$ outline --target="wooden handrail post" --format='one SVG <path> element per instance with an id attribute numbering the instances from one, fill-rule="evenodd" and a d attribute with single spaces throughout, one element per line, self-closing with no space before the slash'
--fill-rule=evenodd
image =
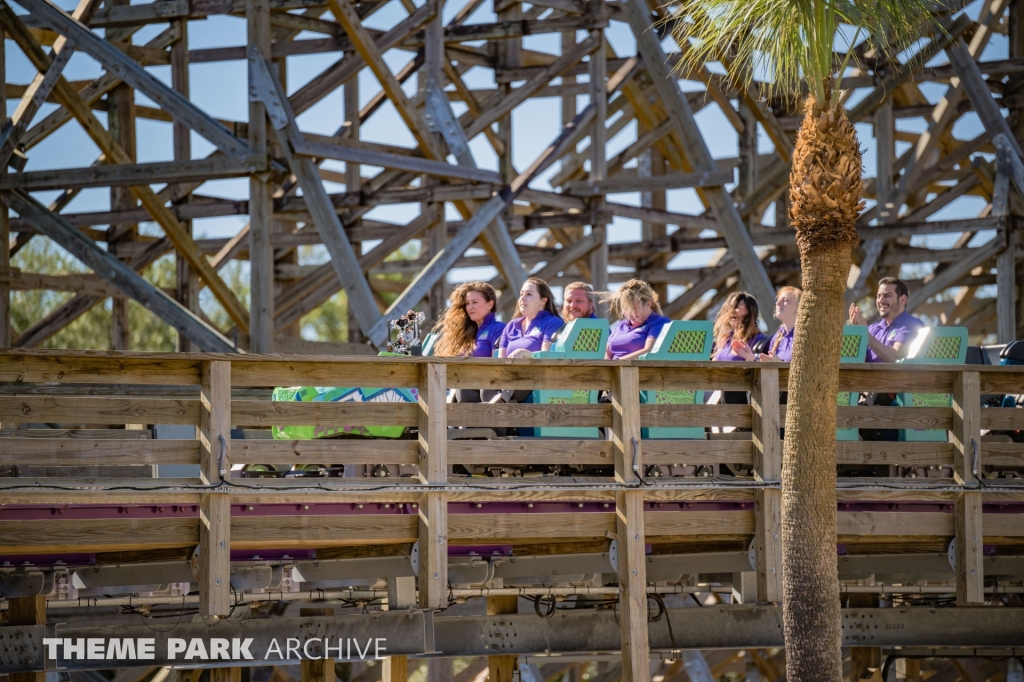
<path id="1" fill-rule="evenodd" d="M 954 455 L 954 477 L 957 483 L 966 486 L 978 486 L 981 473 L 980 394 L 980 377 L 978 372 L 964 371 L 955 373 L 952 402 L 953 412 L 953 428 L 950 433 Z M 982 503 L 982 493 L 978 490 L 955 492 L 955 527 L 957 604 L 984 603 Z"/>
<path id="2" fill-rule="evenodd" d="M 231 610 L 230 587 L 230 495 L 225 492 L 205 492 L 200 495 L 200 614 L 204 616 L 227 616 Z M 227 361 L 205 361 L 202 368 L 200 403 L 200 476 L 205 485 L 217 485 L 230 474 L 231 419 L 231 363 Z"/>
<path id="3" fill-rule="evenodd" d="M 420 477 L 427 485 L 445 485 L 447 481 L 447 408 L 446 397 L 447 379 L 446 364 L 422 364 L 418 393 L 419 416 L 418 420 L 420 453 L 419 457 Z M 447 502 L 445 492 L 427 492 L 422 495 L 419 510 L 419 602 L 420 608 L 441 608 L 447 605 Z"/>
<path id="4" fill-rule="evenodd" d="M 639 409 L 639 371 L 637 367 L 626 366 L 613 369 L 612 388 L 609 394 L 612 405 L 612 437 L 615 461 L 615 476 L 617 482 L 639 484 L 639 476 L 643 475 L 641 452 L 641 427 Z"/>
<path id="5" fill-rule="evenodd" d="M 751 388 L 751 412 L 753 437 L 754 477 L 761 481 L 780 481 L 782 460 L 780 432 L 779 387 L 779 372 L 777 368 L 765 367 L 755 370 Z M 755 536 L 757 579 L 757 598 L 759 602 L 779 602 L 782 598 L 781 490 L 773 488 L 762 488 L 755 491 Z"/>
<path id="6" fill-rule="evenodd" d="M 780 481 L 782 460 L 781 455 L 779 393 L 779 373 L 778 368 L 764 367 L 755 370 L 751 388 L 751 411 L 753 438 L 754 476 L 759 481 Z"/>
<path id="7" fill-rule="evenodd" d="M 650 658 L 647 619 L 646 570 L 643 490 L 620 490 L 616 494 L 616 533 L 618 549 L 618 574 L 620 589 L 620 617 L 622 660 L 622 682 L 647 682 L 650 678 Z M 641 438 L 639 371 L 637 367 L 626 366 L 614 368 L 610 395 L 612 406 L 612 437 L 615 456 L 615 473 L 618 482 L 639 486 L 643 470 L 640 450 Z"/>

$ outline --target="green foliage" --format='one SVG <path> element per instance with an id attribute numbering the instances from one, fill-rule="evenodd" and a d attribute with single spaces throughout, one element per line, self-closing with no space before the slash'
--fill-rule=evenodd
<path id="1" fill-rule="evenodd" d="M 304 337 L 319 341 L 330 342 L 349 342 L 348 310 L 347 297 L 344 291 L 334 295 L 324 304 L 302 318 L 301 325 Z"/>
<path id="2" fill-rule="evenodd" d="M 674 36 L 684 46 L 682 68 L 700 68 L 707 62 L 723 62 L 732 78 L 745 86 L 750 85 L 756 72 L 762 74 L 770 81 L 765 85 L 768 95 L 794 99 L 801 95 L 802 82 L 805 78 L 820 108 L 825 109 L 839 102 L 832 95 L 832 85 L 846 66 L 834 60 L 834 51 L 847 52 L 847 59 L 860 39 L 866 37 L 880 56 L 895 62 L 897 54 L 919 39 L 923 23 L 932 21 L 928 0 L 874 0 L 870 2 L 845 0 L 682 0 L 680 8 L 670 19 Z"/>
<path id="3" fill-rule="evenodd" d="M 111 303 L 109 299 L 90 310 L 45 342 L 43 348 L 106 350 L 110 348 L 111 328 Z M 12 258 L 12 266 L 27 272 L 57 275 L 79 274 L 89 272 L 79 262 L 50 241 L 42 238 L 35 238 Z M 176 347 L 176 332 L 135 301 L 129 301 L 130 350 L 173 351 Z M 74 297 L 73 293 L 38 290 L 12 291 L 11 319 L 13 327 L 19 334 Z M 173 287 L 175 279 L 175 266 L 173 257 L 165 257 L 159 260 L 144 273 L 145 278 L 158 286 Z"/>
<path id="4" fill-rule="evenodd" d="M 111 346 L 111 301 L 107 299 L 91 309 L 45 342 L 43 348 L 106 350 Z M 47 239 L 35 238 L 12 258 L 12 266 L 25 272 L 55 275 L 85 274 L 91 272 L 76 259 Z M 304 337 L 327 342 L 345 342 L 349 340 L 347 297 L 342 290 L 301 320 Z M 177 332 L 136 302 L 129 300 L 130 350 L 175 351 Z M 73 298 L 73 293 L 41 290 L 21 290 L 12 292 L 11 322 L 14 330 L 21 333 Z M 247 307 L 250 296 L 250 267 L 248 262 L 233 260 L 219 271 L 230 288 Z M 174 288 L 176 279 L 174 255 L 168 255 L 157 261 L 142 274 L 148 281 L 166 290 Z M 234 323 L 207 288 L 200 293 L 201 309 L 218 329 L 227 330 L 234 328 Z M 413 260 L 419 257 L 420 248 L 418 242 L 411 242 L 389 256 L 387 260 Z M 378 297 L 387 306 L 398 296 L 394 293 L 386 292 Z M 376 277 L 382 280 L 403 281 L 402 274 L 395 273 Z M 307 258 L 314 253 L 310 250 L 303 253 Z"/>

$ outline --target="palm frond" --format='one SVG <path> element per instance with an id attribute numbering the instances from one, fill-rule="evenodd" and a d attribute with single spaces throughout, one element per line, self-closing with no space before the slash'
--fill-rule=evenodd
<path id="1" fill-rule="evenodd" d="M 699 68 L 708 62 L 723 62 L 734 82 L 743 87 L 750 85 L 756 75 L 766 80 L 767 95 L 792 99 L 800 96 L 804 79 L 821 108 L 827 108 L 832 102 L 831 86 L 846 64 L 835 58 L 837 52 L 849 55 L 861 37 L 869 41 L 877 56 L 896 62 L 896 56 L 929 31 L 941 31 L 933 15 L 934 4 L 926 0 L 876 0 L 865 2 L 850 0 L 682 0 L 678 9 L 669 19 L 674 37 L 684 49 L 679 67 L 683 71 Z"/>

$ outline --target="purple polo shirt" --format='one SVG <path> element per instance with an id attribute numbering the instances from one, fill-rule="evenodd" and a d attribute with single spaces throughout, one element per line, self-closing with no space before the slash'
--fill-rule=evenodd
<path id="1" fill-rule="evenodd" d="M 730 333 L 723 347 L 719 349 L 713 349 L 712 354 L 712 359 L 716 361 L 746 361 L 742 357 L 734 353 L 731 348 L 731 344 L 734 335 Z M 748 341 L 748 345 L 753 346 L 765 337 L 764 333 L 758 332 L 755 336 Z"/>
<path id="2" fill-rule="evenodd" d="M 505 324 L 496 320 L 495 315 L 491 312 L 479 326 L 474 348 L 470 354 L 470 357 L 492 357 L 497 344 L 501 337 L 505 327 Z"/>
<path id="3" fill-rule="evenodd" d="M 868 334 L 886 346 L 892 347 L 897 343 L 907 344 L 911 342 L 921 328 L 925 326 L 924 322 L 904 311 L 890 324 L 887 324 L 884 318 L 876 322 L 868 327 Z M 866 362 L 884 362 L 868 347 L 866 354 Z"/>
<path id="4" fill-rule="evenodd" d="M 522 317 L 514 319 L 506 325 L 500 338 L 499 347 L 505 349 L 508 355 L 517 350 L 522 349 L 532 352 L 541 351 L 543 342 L 552 342 L 554 336 L 564 325 L 562 318 L 543 309 L 529 324 L 524 334 L 522 326 Z"/>
<path id="5" fill-rule="evenodd" d="M 780 361 L 791 362 L 795 328 L 786 331 L 784 326 L 780 326 L 773 337 L 768 347 L 769 351 L 778 343 L 775 349 L 775 359 Z"/>
<path id="6" fill-rule="evenodd" d="M 645 346 L 648 338 L 656 338 L 666 324 L 670 323 L 671 319 L 653 312 L 643 323 L 635 327 L 631 327 L 627 319 L 623 319 L 614 324 L 610 332 L 608 342 L 608 349 L 613 359 L 620 359 L 622 356 L 642 350 Z"/>

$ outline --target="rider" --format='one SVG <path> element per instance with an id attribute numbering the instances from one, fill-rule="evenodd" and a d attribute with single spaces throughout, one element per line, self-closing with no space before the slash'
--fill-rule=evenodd
<path id="1" fill-rule="evenodd" d="M 516 317 L 506 325 L 499 344 L 501 358 L 531 357 L 533 352 L 550 350 L 554 336 L 564 323 L 555 305 L 553 293 L 545 281 L 531 276 L 522 286 L 517 306 Z"/>
<path id="2" fill-rule="evenodd" d="M 597 318 L 596 309 L 596 297 L 592 286 L 584 282 L 578 281 L 565 286 L 562 310 L 562 316 L 566 322 L 582 318 Z"/>
<path id="3" fill-rule="evenodd" d="M 627 282 L 614 293 L 608 296 L 610 311 L 621 319 L 613 325 L 610 332 L 606 353 L 606 359 L 631 360 L 651 351 L 661 331 L 672 320 L 662 315 L 657 295 L 649 284 L 639 279 L 633 279 Z"/>
<path id="4" fill-rule="evenodd" d="M 432 331 L 440 335 L 435 345 L 435 356 L 446 357 L 491 357 L 503 332 L 505 325 L 494 318 L 497 295 L 493 287 L 486 282 L 475 281 L 458 285 L 449 297 L 450 305 Z M 491 390 L 455 389 L 453 401 L 462 403 L 488 401 L 499 392 Z"/>
<path id="5" fill-rule="evenodd" d="M 881 319 L 868 326 L 868 347 L 865 361 L 893 363 L 906 357 L 912 341 L 925 323 L 906 311 L 910 291 L 904 281 L 894 277 L 886 277 L 879 280 L 875 304 Z M 861 428 L 860 433 L 864 441 L 897 441 L 899 436 L 898 429 L 873 429 Z M 869 405 L 890 406 L 896 401 L 896 393 L 874 393 L 863 396 L 862 401 Z M 866 325 L 866 321 L 856 303 L 850 305 L 849 316 L 851 325 Z"/>
<path id="6" fill-rule="evenodd" d="M 745 361 L 747 355 L 753 357 L 752 347 L 765 337 L 758 327 L 759 306 L 756 300 L 751 294 L 744 292 L 734 292 L 728 296 L 722 305 L 713 325 L 713 336 L 712 361 Z M 739 391 L 722 391 L 722 402 L 726 404 L 744 404 L 748 402 L 747 392 Z"/>

